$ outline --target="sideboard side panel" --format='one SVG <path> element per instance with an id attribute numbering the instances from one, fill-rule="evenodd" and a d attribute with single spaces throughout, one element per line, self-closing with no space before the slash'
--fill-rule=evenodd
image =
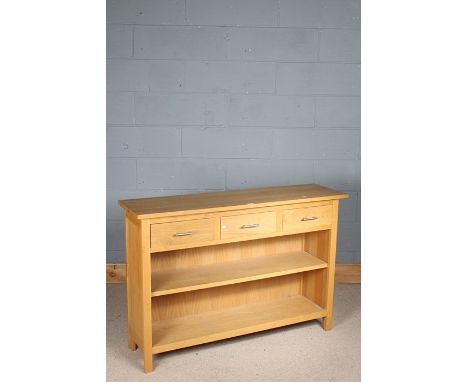
<path id="1" fill-rule="evenodd" d="M 335 271 L 336 263 L 336 247 L 337 243 L 338 223 L 338 217 L 339 201 L 334 199 L 333 204 L 334 213 L 333 211 L 333 224 L 330 233 L 327 275 L 326 282 L 325 307 L 327 311 L 327 316 L 323 318 L 322 326 L 324 330 L 331 330 L 333 322 L 333 310 L 334 288 Z"/>
<path id="2" fill-rule="evenodd" d="M 142 263 L 140 258 L 141 250 L 141 222 L 133 218 L 128 214 L 126 214 L 125 222 L 126 240 L 126 266 L 127 272 L 126 276 L 127 296 L 128 322 L 129 347 L 132 341 L 142 348 L 143 344 L 143 282 L 142 284 L 143 276 Z"/>

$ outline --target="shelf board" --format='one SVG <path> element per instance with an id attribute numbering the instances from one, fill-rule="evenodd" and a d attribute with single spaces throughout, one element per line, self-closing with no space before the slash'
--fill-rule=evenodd
<path id="1" fill-rule="evenodd" d="M 316 257 L 308 253 L 299 251 L 279 255 L 263 256 L 228 262 L 207 265 L 190 268 L 170 270 L 166 271 L 156 271 L 152 273 L 152 296 L 154 297 L 208 288 L 245 282 L 280 276 L 323 268 L 327 268 L 327 263 Z"/>
<path id="2" fill-rule="evenodd" d="M 158 321 L 153 321 L 153 354 L 159 353 L 247 334 L 310 320 L 326 316 L 326 310 L 301 295 L 298 295 L 266 302 L 239 306 L 220 311 L 211 312 L 178 318 Z"/>

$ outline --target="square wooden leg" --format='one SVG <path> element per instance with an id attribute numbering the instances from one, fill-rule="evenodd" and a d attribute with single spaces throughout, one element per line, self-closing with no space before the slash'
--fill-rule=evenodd
<path id="1" fill-rule="evenodd" d="M 328 331 L 332 329 L 333 321 L 333 317 L 331 316 L 327 317 L 324 317 L 322 320 L 322 324 L 323 330 Z"/>
<path id="2" fill-rule="evenodd" d="M 144 352 L 144 372 L 147 373 L 151 373 L 153 370 L 153 355 L 151 352 L 147 351 L 148 352 Z"/>
<path id="3" fill-rule="evenodd" d="M 128 336 L 128 347 L 131 351 L 135 351 L 137 349 L 137 345 L 133 340 L 130 335 L 129 333 Z"/>

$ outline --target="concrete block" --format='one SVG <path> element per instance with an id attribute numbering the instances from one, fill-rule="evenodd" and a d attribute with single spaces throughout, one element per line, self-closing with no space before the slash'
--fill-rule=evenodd
<path id="1" fill-rule="evenodd" d="M 322 129 L 316 132 L 316 152 L 320 159 L 359 159 L 360 151 L 360 130 L 340 129 L 330 129 L 328 130 Z"/>
<path id="2" fill-rule="evenodd" d="M 353 252 L 361 250 L 361 227 L 359 222 L 347 222 L 343 221 L 339 222 L 337 248 L 337 252 Z"/>
<path id="3" fill-rule="evenodd" d="M 345 251 L 338 251 L 336 255 L 336 263 L 341 264 L 350 264 L 354 263 L 353 258 L 354 260 L 354 254 L 353 252 Z"/>
<path id="4" fill-rule="evenodd" d="M 141 58 L 170 59 L 224 59 L 227 55 L 227 31 L 222 28 L 212 27 L 167 27 L 145 26 L 136 26 L 134 32 L 134 57 Z"/>
<path id="5" fill-rule="evenodd" d="M 340 200 L 339 209 L 339 217 L 340 221 L 353 221 L 353 222 L 357 220 L 357 201 L 358 203 L 357 197 L 358 193 L 353 191 L 346 191 L 340 190 L 349 194 L 349 198 Z"/>
<path id="6" fill-rule="evenodd" d="M 357 214 L 356 221 L 361 221 L 361 192 L 359 192 L 357 198 Z"/>
<path id="7" fill-rule="evenodd" d="M 107 68 L 106 77 L 107 85 L 106 87 L 107 91 L 148 91 L 149 89 L 148 81 L 149 77 L 149 67 L 150 63 L 147 61 L 125 60 L 118 60 L 112 59 L 107 61 Z"/>
<path id="8" fill-rule="evenodd" d="M 182 151 L 184 156 L 214 158 L 265 158 L 271 156 L 271 130 L 267 129 L 247 129 L 241 128 L 237 129 L 217 128 L 187 128 L 183 130 L 182 141 Z"/>
<path id="9" fill-rule="evenodd" d="M 125 25 L 107 25 L 106 42 L 106 54 L 107 58 L 131 57 L 133 52 L 133 27 Z"/>
<path id="10" fill-rule="evenodd" d="M 314 170 L 313 161 L 283 160 L 250 159 L 248 160 L 229 160 L 227 166 L 227 189 L 239 189 L 287 185 L 299 184 L 314 183 Z"/>
<path id="11" fill-rule="evenodd" d="M 171 91 L 179 91 L 183 90 L 184 86 L 185 67 L 183 62 L 177 61 L 160 61 L 158 62 L 151 62 L 149 69 L 149 78 L 148 83 L 150 92 Z"/>
<path id="12" fill-rule="evenodd" d="M 342 129 L 319 130 L 315 129 L 279 129 L 274 131 L 273 148 L 273 156 L 276 157 L 290 159 L 358 159 L 358 155 L 360 146 L 360 132 L 356 130 Z"/>
<path id="13" fill-rule="evenodd" d="M 185 23 L 185 0 L 107 0 L 107 22 L 111 23 L 132 24 L 166 25 L 167 24 L 180 25 Z"/>
<path id="14" fill-rule="evenodd" d="M 318 32 L 310 29 L 292 29 L 270 28 L 233 28 L 229 30 L 228 53 L 228 59 L 251 60 L 288 60 L 295 61 L 316 60 L 318 57 Z"/>
<path id="15" fill-rule="evenodd" d="M 360 127 L 361 121 L 360 111 L 361 107 L 360 102 L 360 97 L 316 97 L 316 121 L 317 127 Z"/>
<path id="16" fill-rule="evenodd" d="M 275 64 L 264 62 L 186 62 L 186 83 L 185 90 L 201 92 L 222 92 L 245 93 L 274 93 L 275 89 Z"/>
<path id="17" fill-rule="evenodd" d="M 315 27 L 338 28 L 360 28 L 360 0 L 279 0 L 280 14 L 280 26 L 299 27 Z"/>
<path id="18" fill-rule="evenodd" d="M 329 61 L 360 62 L 361 54 L 360 44 L 361 34 L 359 30 L 328 29 L 319 31 L 320 36 L 319 39 L 320 43 L 319 56 L 319 61 Z"/>
<path id="19" fill-rule="evenodd" d="M 277 4 L 277 0 L 257 0 L 253 1 L 245 0 L 187 0 L 187 19 L 189 24 L 207 25 L 260 26 L 276 26 L 278 21 Z"/>
<path id="20" fill-rule="evenodd" d="M 315 106 L 313 97 L 293 96 L 246 95 L 231 95 L 229 101 L 229 121 L 232 126 L 273 126 L 282 127 L 286 126 L 303 127 L 310 127 L 314 126 L 314 114 Z"/>
<path id="21" fill-rule="evenodd" d="M 106 253 L 106 263 L 109 264 L 116 264 L 125 263 L 125 251 L 123 250 L 119 251 L 107 250 Z"/>
<path id="22" fill-rule="evenodd" d="M 137 124 L 170 124 L 193 125 L 221 125 L 225 124 L 225 100 L 223 95 L 178 94 L 171 94 L 167 95 L 135 95 L 136 121 Z"/>
<path id="23" fill-rule="evenodd" d="M 225 176 L 224 165 L 216 160 L 195 159 L 138 159 L 138 189 L 190 189 L 195 190 L 214 189 L 223 190 L 225 186 Z"/>
<path id="24" fill-rule="evenodd" d="M 136 159 L 108 158 L 106 162 L 106 167 L 107 189 L 118 190 L 131 190 L 136 189 Z"/>
<path id="25" fill-rule="evenodd" d="M 107 220 L 106 225 L 106 249 L 113 251 L 125 251 L 125 231 L 124 224 L 123 220 L 116 220 L 118 221 L 111 220 Z"/>
<path id="26" fill-rule="evenodd" d="M 180 128 L 172 127 L 161 128 L 151 127 L 136 127 L 132 126 L 118 127 L 114 126 L 107 129 L 107 157 L 176 157 L 181 155 L 180 143 L 181 137 L 181 133 Z"/>
<path id="27" fill-rule="evenodd" d="M 277 90 L 278 94 L 319 94 L 342 95 L 360 95 L 360 64 L 341 64 L 319 63 L 279 63 L 277 71 Z"/>
<path id="28" fill-rule="evenodd" d="M 106 102 L 106 118 L 108 124 L 134 124 L 134 119 L 133 94 L 129 93 L 107 93 Z"/>
<path id="29" fill-rule="evenodd" d="M 176 61 L 160 61 L 138 60 L 119 60 L 113 59 L 107 61 L 107 91 L 137 91 L 146 92 L 150 91 L 154 92 L 169 91 L 173 92 L 182 90 L 184 77 L 184 63 Z"/>
<path id="30" fill-rule="evenodd" d="M 317 160 L 315 163 L 315 171 L 316 183 L 321 185 L 339 190 L 343 190 L 360 191 L 360 160 Z"/>

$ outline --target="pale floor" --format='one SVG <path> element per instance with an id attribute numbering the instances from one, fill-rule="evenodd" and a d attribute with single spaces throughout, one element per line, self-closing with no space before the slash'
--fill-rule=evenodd
<path id="1" fill-rule="evenodd" d="M 334 329 L 325 333 L 317 320 L 212 343 L 170 352 L 154 356 L 154 372 L 147 375 L 143 373 L 143 357 L 139 350 L 132 352 L 127 347 L 125 284 L 107 284 L 107 381 L 203 382 L 234 381 L 244 382 L 265 381 L 310 382 L 335 381 L 345 382 L 360 381 L 360 284 L 337 284 L 335 290 L 335 300 Z"/>

